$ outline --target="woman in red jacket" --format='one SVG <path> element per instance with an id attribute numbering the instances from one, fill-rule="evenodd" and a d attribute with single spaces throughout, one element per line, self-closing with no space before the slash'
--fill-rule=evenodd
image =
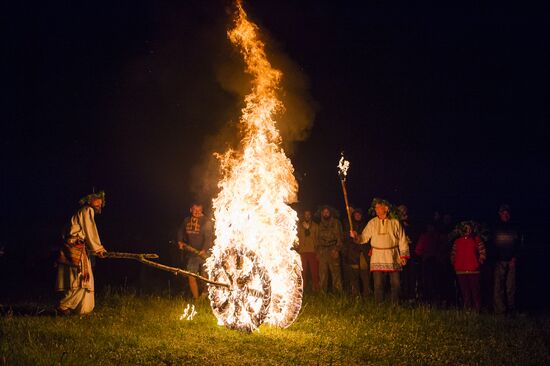
<path id="1" fill-rule="evenodd" d="M 481 306 L 480 277 L 480 265 L 486 260 L 486 252 L 484 244 L 481 237 L 473 233 L 474 225 L 472 222 L 463 222 L 458 225 L 458 231 L 461 235 L 453 243 L 451 255 L 451 260 L 455 270 L 462 295 L 465 309 L 473 309 L 479 313 Z"/>

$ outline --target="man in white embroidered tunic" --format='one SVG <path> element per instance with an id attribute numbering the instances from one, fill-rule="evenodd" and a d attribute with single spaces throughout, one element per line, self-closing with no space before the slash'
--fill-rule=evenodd
<path id="1" fill-rule="evenodd" d="M 81 207 L 72 217 L 64 235 L 64 243 L 57 260 L 58 271 L 56 285 L 56 290 L 63 293 L 57 309 L 62 314 L 68 314 L 72 312 L 81 315 L 90 313 L 94 307 L 94 279 L 89 254 L 104 258 L 106 251 L 100 241 L 95 221 L 95 214 L 100 212 L 105 203 L 104 191 L 86 196 L 79 201 Z"/>
<path id="2" fill-rule="evenodd" d="M 408 241 L 404 231 L 398 219 L 389 217 L 390 205 L 387 201 L 374 198 L 373 203 L 376 216 L 370 220 L 360 235 L 353 231 L 350 234 L 358 244 L 365 244 L 371 241 L 372 253 L 371 251 L 370 269 L 373 274 L 375 298 L 376 302 L 381 302 L 384 297 L 384 279 L 389 276 L 391 287 L 391 300 L 395 303 L 399 303 L 400 289 L 400 272 L 410 256 Z"/>

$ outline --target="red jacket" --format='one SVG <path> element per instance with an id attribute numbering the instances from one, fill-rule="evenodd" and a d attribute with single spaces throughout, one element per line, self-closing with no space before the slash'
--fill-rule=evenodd
<path id="1" fill-rule="evenodd" d="M 484 244 L 479 236 L 470 236 L 464 237 L 464 236 L 454 240 L 451 256 L 451 260 L 455 270 L 458 273 L 478 273 L 480 265 L 485 261 L 486 256 L 486 252 Z"/>

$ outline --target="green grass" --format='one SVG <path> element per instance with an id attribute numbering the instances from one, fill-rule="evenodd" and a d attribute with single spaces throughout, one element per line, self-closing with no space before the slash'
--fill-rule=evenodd
<path id="1" fill-rule="evenodd" d="M 410 364 L 457 365 L 535 365 L 550 364 L 550 357 L 547 340 L 550 336 L 550 318 L 523 317 L 512 319 L 501 318 L 490 315 L 477 315 L 455 310 L 437 310 L 424 307 L 394 307 L 387 305 L 378 306 L 372 302 L 327 296 L 306 296 L 301 313 L 296 322 L 286 330 L 263 325 L 257 333 L 245 334 L 218 326 L 207 302 L 198 303 L 198 315 L 191 321 L 179 321 L 187 300 L 112 294 L 96 299 L 97 307 L 92 315 L 84 317 L 59 317 L 44 315 L 13 315 L 5 306 L 0 320 L 0 365 L 124 365 L 128 364 L 153 365 L 357 365 L 371 364 L 380 365 Z"/>

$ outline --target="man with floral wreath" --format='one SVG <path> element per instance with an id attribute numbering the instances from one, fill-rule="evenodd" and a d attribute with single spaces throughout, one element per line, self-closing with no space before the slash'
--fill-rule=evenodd
<path id="1" fill-rule="evenodd" d="M 99 214 L 105 205 L 105 193 L 102 191 L 97 193 L 93 193 L 82 198 L 79 202 L 81 208 L 72 216 L 63 236 L 64 242 L 57 259 L 57 273 L 56 290 L 62 293 L 62 297 L 58 304 L 57 311 L 64 315 L 74 313 L 80 315 L 89 314 L 93 309 L 95 304 L 94 295 L 94 279 L 89 254 L 104 258 L 106 251 L 101 243 L 95 221 L 95 214 Z"/>
<path id="2" fill-rule="evenodd" d="M 371 246 L 371 251 L 370 270 L 373 275 L 375 299 L 376 302 L 382 302 L 384 295 L 384 282 L 386 277 L 390 277 L 391 291 L 391 301 L 398 304 L 400 295 L 400 273 L 410 257 L 408 240 L 406 236 L 403 228 L 396 215 L 391 209 L 391 205 L 388 201 L 378 198 L 374 198 L 371 207 L 371 212 L 375 212 L 376 216 L 368 222 L 361 234 L 351 230 L 350 234 L 358 244 L 367 244 L 370 240 Z"/>

